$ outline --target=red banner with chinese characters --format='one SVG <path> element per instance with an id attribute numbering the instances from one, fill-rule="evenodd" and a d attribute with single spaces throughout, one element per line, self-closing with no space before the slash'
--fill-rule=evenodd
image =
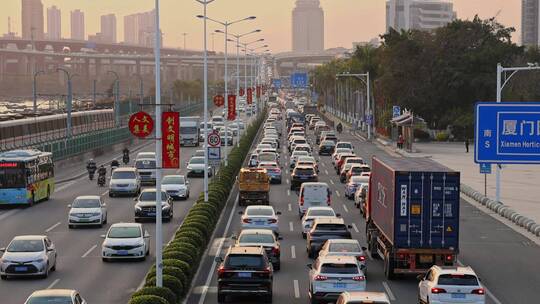
<path id="1" fill-rule="evenodd" d="M 234 121 L 236 118 L 236 95 L 228 95 L 228 112 L 227 119 L 230 121 Z"/>
<path id="2" fill-rule="evenodd" d="M 244 92 L 244 88 L 241 87 L 239 90 L 239 94 L 240 96 L 244 96 L 245 90 Z"/>
<path id="3" fill-rule="evenodd" d="M 171 169 L 178 169 L 180 164 L 180 156 L 179 133 L 180 124 L 179 119 L 179 112 L 163 112 L 162 115 L 162 168 Z"/>
<path id="4" fill-rule="evenodd" d="M 253 92 L 252 88 L 248 88 L 247 91 L 247 102 L 248 104 L 252 104 L 253 100 Z"/>
<path id="5" fill-rule="evenodd" d="M 256 95 L 258 99 L 261 97 L 261 86 L 257 86 L 256 89 Z"/>

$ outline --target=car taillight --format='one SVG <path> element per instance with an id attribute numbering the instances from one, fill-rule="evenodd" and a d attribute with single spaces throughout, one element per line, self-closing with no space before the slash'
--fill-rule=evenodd
<path id="1" fill-rule="evenodd" d="M 475 289 L 470 293 L 478 295 L 483 295 L 485 294 L 485 290 L 482 288 L 478 288 L 480 289 Z"/>
<path id="2" fill-rule="evenodd" d="M 259 272 L 259 277 L 268 277 L 270 276 L 272 271 L 271 271 L 270 267 L 266 267 L 266 268 Z"/>
<path id="3" fill-rule="evenodd" d="M 366 257 L 362 255 L 363 256 L 357 256 L 357 260 L 362 262 L 366 260 Z"/>
<path id="4" fill-rule="evenodd" d="M 272 249 L 272 253 L 275 255 L 280 255 L 280 248 L 278 247 L 273 247 Z"/>
<path id="5" fill-rule="evenodd" d="M 315 276 L 314 280 L 317 281 L 324 281 L 328 279 L 327 276 L 318 275 L 316 276 Z"/>
<path id="6" fill-rule="evenodd" d="M 218 277 L 222 277 L 225 272 L 225 268 L 222 266 L 220 266 L 217 271 L 218 275 Z"/>
<path id="7" fill-rule="evenodd" d="M 251 223 L 252 220 L 250 219 L 244 219 L 242 220 L 244 224 L 245 222 L 246 224 Z"/>
<path id="8" fill-rule="evenodd" d="M 437 294 L 446 293 L 446 290 L 445 289 L 433 287 L 431 290 L 432 295 L 433 294 Z"/>
<path id="9" fill-rule="evenodd" d="M 452 262 L 454 258 L 454 256 L 452 255 L 446 255 L 445 258 L 447 262 Z"/>
<path id="10" fill-rule="evenodd" d="M 401 253 L 399 254 L 398 255 L 398 259 L 401 260 L 405 260 L 407 256 L 406 254 Z"/>
<path id="11" fill-rule="evenodd" d="M 327 205 L 330 206 L 331 204 L 331 197 L 329 194 L 327 197 Z"/>
<path id="12" fill-rule="evenodd" d="M 277 223 L 277 219 L 268 219 L 268 223 L 272 224 Z"/>
<path id="13" fill-rule="evenodd" d="M 304 198 L 303 194 L 300 198 L 300 205 L 303 206 L 304 204 Z"/>
<path id="14" fill-rule="evenodd" d="M 356 276 L 352 278 L 354 281 L 364 281 L 365 279 L 365 277 L 363 276 Z"/>

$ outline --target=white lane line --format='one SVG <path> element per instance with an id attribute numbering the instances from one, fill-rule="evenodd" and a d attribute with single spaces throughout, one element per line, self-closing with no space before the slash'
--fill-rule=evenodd
<path id="1" fill-rule="evenodd" d="M 340 197 L 341 196 L 339 191 L 337 189 L 335 192 L 338 197 Z"/>
<path id="2" fill-rule="evenodd" d="M 62 191 L 67 188 L 76 183 L 79 180 L 74 180 L 56 188 L 55 191 L 57 192 Z"/>
<path id="3" fill-rule="evenodd" d="M 108 195 L 106 194 L 110 191 L 108 190 L 104 192 L 100 195 L 103 196 Z"/>
<path id="4" fill-rule="evenodd" d="M 232 209 L 222 237 L 224 239 L 227 234 L 228 236 L 228 232 L 231 225 L 232 219 L 235 214 L 235 210 L 237 205 L 239 205 L 235 202 L 238 201 L 238 195 L 237 197 L 234 204 Z M 208 275 L 205 284 L 205 286 L 210 286 L 211 281 L 217 265 L 217 262 L 214 260 L 212 264 L 211 270 Z M 199 304 L 204 304 L 207 292 L 206 288 L 203 293 L 201 295 L 199 302 Z M 224 241 L 222 241 L 218 249 L 218 253 L 222 251 Z"/>
<path id="5" fill-rule="evenodd" d="M 295 246 L 296 245 L 292 245 L 291 248 L 291 257 L 292 259 L 296 259 Z"/>
<path id="6" fill-rule="evenodd" d="M 84 258 L 88 256 L 96 247 L 97 249 L 97 245 L 94 245 L 82 255 L 82 258 Z"/>
<path id="7" fill-rule="evenodd" d="M 286 181 L 286 184 L 289 184 L 289 179 L 287 177 Z"/>
<path id="8" fill-rule="evenodd" d="M 289 170 L 287 168 L 286 170 L 286 174 L 289 174 Z"/>
<path id="9" fill-rule="evenodd" d="M 298 280 L 293 280 L 294 292 L 295 298 L 300 298 L 300 296 L 299 285 Z"/>
<path id="10" fill-rule="evenodd" d="M 387 294 L 391 301 L 396 301 L 396 299 L 394 295 L 387 282 L 383 281 L 382 284 L 384 288 L 385 289 Z"/>
<path id="11" fill-rule="evenodd" d="M 486 294 L 495 304 L 502 304 L 502 302 L 497 298 L 494 295 L 484 284 L 482 284 Z M 457 261 L 458 265 L 463 267 L 465 265 L 459 260 Z"/>
<path id="12" fill-rule="evenodd" d="M 346 205 L 344 204 L 343 203 L 343 208 L 347 214 L 348 212 L 349 214 L 349 211 Z"/>
<path id="13" fill-rule="evenodd" d="M 59 283 L 60 279 L 57 279 L 53 281 L 46 289 L 51 289 L 56 285 Z"/>
<path id="14" fill-rule="evenodd" d="M 294 231 L 294 229 L 293 222 L 289 222 L 289 227 L 290 231 Z"/>
<path id="15" fill-rule="evenodd" d="M 322 163 L 321 163 L 324 168 L 326 165 L 324 162 Z"/>
<path id="16" fill-rule="evenodd" d="M 329 175 L 328 169 L 327 171 L 325 168 L 325 174 L 328 175 Z"/>
<path id="17" fill-rule="evenodd" d="M 287 195 L 290 196 L 291 194 L 290 189 L 287 189 Z"/>
<path id="18" fill-rule="evenodd" d="M 292 206 L 289 202 L 288 207 L 288 211 L 291 212 L 292 210 Z"/>
<path id="19" fill-rule="evenodd" d="M 19 211 L 23 209 L 14 209 L 9 211 L 8 211 L 4 213 L 1 215 L 0 216 L 0 221 L 6 218 L 7 218 L 12 215 L 19 212 Z"/>
<path id="20" fill-rule="evenodd" d="M 334 184 L 334 182 L 331 178 L 330 182 L 333 186 Z"/>
<path id="21" fill-rule="evenodd" d="M 47 232 L 47 233 L 51 231 L 57 227 L 61 224 L 61 222 L 57 222 L 57 223 L 53 225 L 44 231 L 46 232 Z"/>
<path id="22" fill-rule="evenodd" d="M 359 233 L 359 229 L 357 227 L 355 223 L 352 223 L 352 226 L 355 232 L 358 233 Z"/>

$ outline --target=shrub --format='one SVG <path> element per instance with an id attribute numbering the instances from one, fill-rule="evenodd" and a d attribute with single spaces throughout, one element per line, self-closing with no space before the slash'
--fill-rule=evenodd
<path id="1" fill-rule="evenodd" d="M 198 250 L 193 250 L 190 248 L 183 246 L 179 244 L 175 244 L 172 246 L 168 246 L 164 249 L 164 253 L 167 252 L 176 252 L 188 255 L 193 262 L 197 262 L 199 258 L 199 254 Z M 184 261 L 186 261 L 187 262 L 188 261 L 184 259 Z"/>
<path id="2" fill-rule="evenodd" d="M 170 266 L 179 268 L 183 271 L 186 276 L 190 277 L 191 275 L 191 266 L 187 263 L 183 261 L 171 259 L 163 259 L 163 265 L 166 266 Z M 154 271 L 155 269 L 155 264 L 153 267 Z"/>
<path id="3" fill-rule="evenodd" d="M 178 279 L 182 282 L 183 286 L 186 286 L 188 282 L 187 283 L 188 276 L 183 272 L 181 268 L 170 266 L 166 266 L 164 267 L 163 268 L 163 274 L 171 275 L 172 276 Z M 156 269 L 152 268 L 150 272 L 148 273 L 146 277 L 146 281 L 156 276 Z"/>
<path id="4" fill-rule="evenodd" d="M 155 295 L 141 295 L 136 297 L 132 297 L 128 303 L 129 304 L 169 304 L 166 299 L 163 298 Z"/>
<path id="5" fill-rule="evenodd" d="M 164 274 L 162 280 L 163 278 L 163 286 L 169 289 L 179 298 L 184 294 L 184 289 L 181 281 L 173 276 Z M 157 278 L 153 277 L 146 281 L 146 286 L 150 287 L 156 285 L 156 279 Z"/>
<path id="6" fill-rule="evenodd" d="M 184 237 L 191 238 L 195 241 L 196 241 L 199 248 L 203 248 L 203 246 L 205 246 L 207 240 L 201 232 L 193 228 L 188 227 L 186 226 L 182 226 L 176 234 L 175 237 Z"/>
<path id="7" fill-rule="evenodd" d="M 164 251 L 163 254 L 163 259 L 173 259 L 186 262 L 186 263 L 191 264 L 194 262 L 193 258 L 189 255 L 183 252 L 176 251 L 172 250 L 168 251 Z"/>
<path id="8" fill-rule="evenodd" d="M 169 289 L 165 287 L 158 287 L 154 286 L 152 287 L 144 287 L 138 291 L 137 291 L 131 296 L 134 298 L 144 295 L 154 295 L 160 297 L 164 299 L 169 303 L 167 304 L 176 304 L 177 302 L 177 298 L 175 294 Z"/>
<path id="9" fill-rule="evenodd" d="M 449 135 L 447 132 L 438 132 L 436 135 L 436 140 L 439 141 L 448 141 Z"/>

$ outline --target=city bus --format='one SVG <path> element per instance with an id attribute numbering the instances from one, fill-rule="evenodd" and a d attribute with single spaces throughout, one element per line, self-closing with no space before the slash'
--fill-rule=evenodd
<path id="1" fill-rule="evenodd" d="M 35 150 L 15 150 L 1 153 L 0 154 L 0 205 L 26 205 L 31 206 L 36 202 L 49 199 L 50 195 L 54 192 L 54 166 L 52 153 Z"/>

